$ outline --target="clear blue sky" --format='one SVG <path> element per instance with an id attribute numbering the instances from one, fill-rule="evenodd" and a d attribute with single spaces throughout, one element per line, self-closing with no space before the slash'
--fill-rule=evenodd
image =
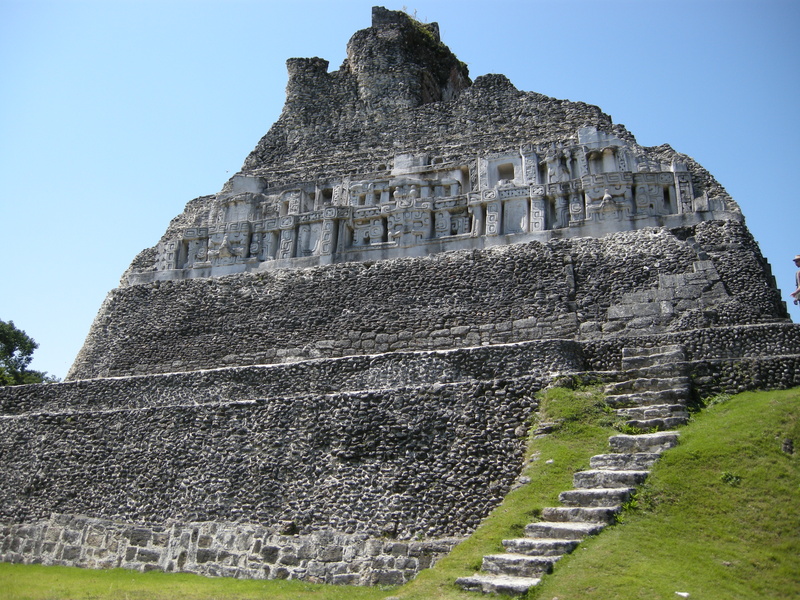
<path id="1" fill-rule="evenodd" d="M 372 1 L 128 0 L 0 0 L 0 220 L 5 250 L 0 258 L 0 319 L 12 321 L 40 343 L 32 367 L 64 377 L 104 299 L 137 252 L 156 243 L 170 222 L 193 197 L 217 192 L 280 114 L 284 99 L 286 58 L 319 56 L 329 60 L 332 71 L 341 65 L 349 36 L 370 24 Z M 800 2 L 771 0 L 605 1 L 407 0 L 406 9 L 421 20 L 439 22 L 443 41 L 469 66 L 471 76 L 502 72 L 520 89 L 598 105 L 646 145 L 668 144 L 700 161 L 738 201 L 787 298 L 793 287 L 794 267 L 790 259 L 800 251 L 798 196 L 792 181 L 800 165 L 798 103 L 800 87 Z M 388 9 L 403 9 L 403 4 L 386 3 Z M 800 311 L 790 307 L 797 322 Z"/>

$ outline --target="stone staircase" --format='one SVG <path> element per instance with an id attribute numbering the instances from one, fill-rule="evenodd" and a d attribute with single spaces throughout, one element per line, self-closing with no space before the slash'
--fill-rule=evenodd
<path id="1" fill-rule="evenodd" d="M 562 492 L 559 497 L 562 506 L 543 508 L 540 521 L 528 524 L 525 529 L 525 537 L 503 540 L 504 553 L 484 556 L 480 574 L 457 579 L 456 584 L 468 591 L 521 595 L 540 582 L 542 575 L 552 572 L 555 563 L 564 555 L 573 551 L 585 537 L 598 534 L 607 526 L 614 523 L 624 503 L 630 500 L 637 486 L 644 482 L 661 453 L 677 444 L 678 433 L 666 429 L 685 424 L 689 418 L 686 408 L 691 383 L 684 370 L 685 353 L 679 345 L 651 348 L 629 348 L 623 350 L 623 370 L 627 379 L 605 386 L 609 404 L 626 420 L 626 424 L 649 433 L 613 435 L 608 439 L 612 453 L 593 456 L 590 460 L 590 469 L 573 475 L 574 489 Z"/>
<path id="2" fill-rule="evenodd" d="M 626 419 L 627 426 L 646 431 L 670 429 L 688 423 L 688 414 L 687 405 L 690 393 L 690 380 L 686 368 L 684 348 L 678 345 L 649 348 L 622 348 L 622 369 L 629 378 L 606 386 L 606 401 L 618 414 Z"/>

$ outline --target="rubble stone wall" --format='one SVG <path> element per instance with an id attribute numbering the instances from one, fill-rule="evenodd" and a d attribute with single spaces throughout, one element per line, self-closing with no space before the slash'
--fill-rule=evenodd
<path id="1" fill-rule="evenodd" d="M 116 289 L 107 298 L 67 379 L 195 370 L 230 365 L 263 364 L 310 358 L 476 346 L 552 338 L 573 339 L 612 332 L 639 334 L 720 324 L 738 324 L 785 318 L 785 307 L 779 301 L 767 265 L 756 256 L 757 246 L 741 222 L 702 223 L 688 231 L 653 229 L 620 233 L 598 239 L 577 238 L 370 263 L 354 263 L 203 279 L 157 282 Z M 686 275 L 700 279 L 692 287 L 674 282 L 666 289 L 666 278 Z M 643 307 L 640 301 L 625 308 L 630 296 L 649 290 L 654 294 Z M 694 273 L 701 258 L 711 267 L 708 272 Z M 641 318 L 613 318 L 627 310 Z M 693 288 L 695 296 L 680 296 Z"/>
<path id="2" fill-rule="evenodd" d="M 800 328 L 794 323 L 775 323 L 760 325 L 713 327 L 651 335 L 620 336 L 580 342 L 582 355 L 587 371 L 616 371 L 621 369 L 623 348 L 651 348 L 668 345 L 680 345 L 685 353 L 687 361 L 698 363 L 731 360 L 747 357 L 762 359 L 777 357 L 800 355 Z M 781 382 L 766 378 L 764 387 L 782 388 Z"/>
<path id="3" fill-rule="evenodd" d="M 200 521 L 249 522 L 272 526 L 290 520 L 301 534 L 322 529 L 408 539 L 418 535 L 433 537 L 467 534 L 502 499 L 520 470 L 527 420 L 535 406 L 534 394 L 541 384 L 537 377 L 520 377 L 510 381 L 498 380 L 321 394 L 306 394 L 156 407 L 50 412 L 40 411 L 0 417 L 0 458 L 4 483 L 0 492 L 0 520 L 7 522 L 35 522 L 58 512 L 133 522 Z"/>
<path id="4" fill-rule="evenodd" d="M 5 484 L 0 493 L 0 561 L 161 570 L 253 578 L 298 578 L 319 582 L 367 585 L 403 583 L 444 554 L 503 498 L 519 473 L 528 420 L 536 405 L 534 394 L 560 374 L 585 373 L 599 381 L 618 378 L 623 347 L 683 346 L 696 396 L 800 385 L 800 328 L 790 323 L 774 323 L 584 341 L 548 340 L 438 352 L 398 353 L 161 375 L 98 379 L 0 390 L 0 463 Z M 379 390 L 381 372 L 394 387 Z"/>
<path id="5" fill-rule="evenodd" d="M 13 415 L 29 412 L 58 412 L 146 408 L 213 403 L 313 393 L 349 392 L 353 391 L 532 376 L 546 380 L 550 373 L 586 370 L 581 344 L 570 340 L 541 340 L 533 342 L 437 351 L 397 352 L 244 367 L 232 367 L 190 372 L 70 381 L 46 386 L 0 387 L 0 414 Z"/>

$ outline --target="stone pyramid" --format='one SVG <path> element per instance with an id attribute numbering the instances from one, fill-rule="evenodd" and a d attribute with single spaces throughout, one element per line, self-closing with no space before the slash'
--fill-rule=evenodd
<path id="1" fill-rule="evenodd" d="M 0 389 L 0 560 L 14 561 L 360 584 L 390 584 L 406 582 L 472 532 L 512 486 L 519 474 L 537 391 L 567 374 L 594 374 L 607 382 L 624 379 L 623 357 L 631 348 L 679 347 L 695 395 L 797 384 L 798 329 L 791 323 L 767 265 L 735 202 L 705 169 L 668 146 L 644 147 L 597 107 L 518 90 L 501 74 L 470 79 L 467 69 L 440 40 L 438 27 L 376 6 L 370 27 L 352 36 L 344 63 L 334 72 L 322 58 L 289 59 L 286 103 L 281 116 L 219 193 L 191 200 L 154 247 L 141 251 L 103 304 L 65 383 Z"/>

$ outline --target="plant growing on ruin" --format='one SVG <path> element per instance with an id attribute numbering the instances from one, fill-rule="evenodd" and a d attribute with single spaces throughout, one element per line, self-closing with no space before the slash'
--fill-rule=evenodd
<path id="1" fill-rule="evenodd" d="M 580 386 L 575 389 L 564 387 L 551 387 L 539 393 L 539 422 L 556 422 L 559 429 L 578 430 L 589 425 L 604 426 L 610 426 L 614 419 L 613 410 L 606 404 L 601 386 Z"/>
<path id="2" fill-rule="evenodd" d="M 639 509 L 639 496 L 638 492 L 634 492 L 629 499 L 621 505 L 620 511 L 615 516 L 615 521 L 618 525 L 624 523 L 629 513 L 638 509 Z"/>
<path id="3" fill-rule="evenodd" d="M 615 424 L 615 428 L 621 433 L 627 435 L 639 435 L 651 432 L 649 430 L 634 426 L 624 422 L 619 423 Z"/>
<path id="4" fill-rule="evenodd" d="M 709 407 L 728 402 L 732 397 L 730 394 L 721 393 L 708 397 L 703 400 L 703 406 L 707 408 Z"/>

